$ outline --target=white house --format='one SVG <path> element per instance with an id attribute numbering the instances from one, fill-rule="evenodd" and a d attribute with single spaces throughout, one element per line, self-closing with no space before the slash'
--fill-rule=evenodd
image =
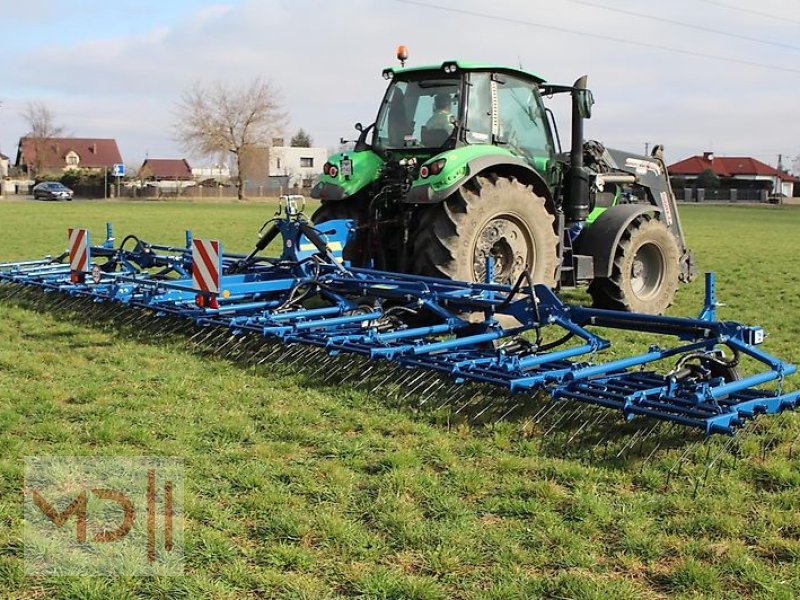
<path id="1" fill-rule="evenodd" d="M 0 197 L 5 193 L 6 181 L 5 181 L 9 174 L 9 164 L 10 160 L 9 157 L 1 153 L 0 154 Z"/>
<path id="2" fill-rule="evenodd" d="M 203 180 L 214 179 L 218 181 L 223 180 L 228 181 L 231 176 L 230 167 L 224 164 L 216 164 L 218 165 L 199 167 L 192 167 L 191 170 L 192 176 L 197 180 Z"/>
<path id="3" fill-rule="evenodd" d="M 271 179 L 284 179 L 286 186 L 307 186 L 311 185 L 312 180 L 322 173 L 322 168 L 327 159 L 327 149 L 320 147 L 301 147 L 273 146 L 269 153 L 269 175 Z"/>

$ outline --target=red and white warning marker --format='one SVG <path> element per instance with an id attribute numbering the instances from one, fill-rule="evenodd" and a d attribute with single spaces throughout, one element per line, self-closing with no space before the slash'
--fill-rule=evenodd
<path id="1" fill-rule="evenodd" d="M 69 250 L 69 259 L 71 275 L 71 282 L 76 283 L 83 282 L 90 260 L 89 233 L 87 229 L 77 228 L 68 228 Z"/>
<path id="2" fill-rule="evenodd" d="M 221 260 L 221 242 L 214 240 L 208 240 L 192 239 L 192 258 L 193 262 L 192 275 L 193 287 L 199 291 L 217 295 L 220 290 L 220 281 L 222 269 Z"/>

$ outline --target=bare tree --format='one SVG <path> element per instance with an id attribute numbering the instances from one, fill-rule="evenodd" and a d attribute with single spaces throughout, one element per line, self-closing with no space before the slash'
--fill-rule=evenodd
<path id="1" fill-rule="evenodd" d="M 41 102 L 28 101 L 22 115 L 28 124 L 29 130 L 26 137 L 30 139 L 33 146 L 34 157 L 32 162 L 27 165 L 34 175 L 38 175 L 42 169 L 45 156 L 47 140 L 64 136 L 64 127 L 56 124 L 55 115 L 51 109 Z"/>
<path id="2" fill-rule="evenodd" d="M 237 173 L 236 177 L 238 198 L 244 198 L 245 164 L 249 155 L 258 150 L 268 148 L 274 135 L 283 130 L 287 120 L 281 104 L 279 92 L 269 83 L 259 78 L 238 88 L 229 88 L 218 82 L 205 86 L 198 83 L 184 93 L 178 108 L 178 121 L 175 128 L 177 137 L 187 150 L 211 157 L 222 151 L 232 153 L 236 160 Z"/>

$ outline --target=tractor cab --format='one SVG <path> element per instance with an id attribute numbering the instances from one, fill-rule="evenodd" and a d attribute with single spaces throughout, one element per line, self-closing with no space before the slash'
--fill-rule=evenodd
<path id="1" fill-rule="evenodd" d="M 542 79 L 524 71 L 501 67 L 463 63 L 452 61 L 437 67 L 385 69 L 383 75 L 390 83 L 383 100 L 372 133 L 371 148 L 379 154 L 391 153 L 424 158 L 438 154 L 447 149 L 469 146 L 498 146 L 506 149 L 532 166 L 546 179 L 552 179 L 555 166 L 555 147 L 539 89 Z"/>

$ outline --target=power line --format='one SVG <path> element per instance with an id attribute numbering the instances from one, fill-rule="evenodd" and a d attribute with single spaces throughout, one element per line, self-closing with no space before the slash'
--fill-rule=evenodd
<path id="1" fill-rule="evenodd" d="M 568 1 L 579 4 L 614 12 L 674 25 L 697 30 L 749 41 L 800 51 L 800 47 L 793 45 L 749 36 L 730 32 L 708 27 L 683 22 L 660 17 L 612 7 L 585 0 L 568 0 Z"/>
<path id="2" fill-rule="evenodd" d="M 608 41 L 643 47 L 681 54 L 760 68 L 777 71 L 800 74 L 800 70 L 744 60 L 658 45 L 645 42 L 639 42 L 606 35 L 569 29 L 557 26 L 547 25 L 463 9 L 442 6 L 416 0 L 393 0 L 399 3 L 428 8 L 509 23 L 593 38 Z"/>
<path id="3" fill-rule="evenodd" d="M 714 0 L 699 0 L 703 2 L 720 7 L 747 13 L 783 22 L 788 22 L 796 24 L 800 24 L 800 20 L 794 19 L 788 17 L 771 14 L 732 5 Z"/>

